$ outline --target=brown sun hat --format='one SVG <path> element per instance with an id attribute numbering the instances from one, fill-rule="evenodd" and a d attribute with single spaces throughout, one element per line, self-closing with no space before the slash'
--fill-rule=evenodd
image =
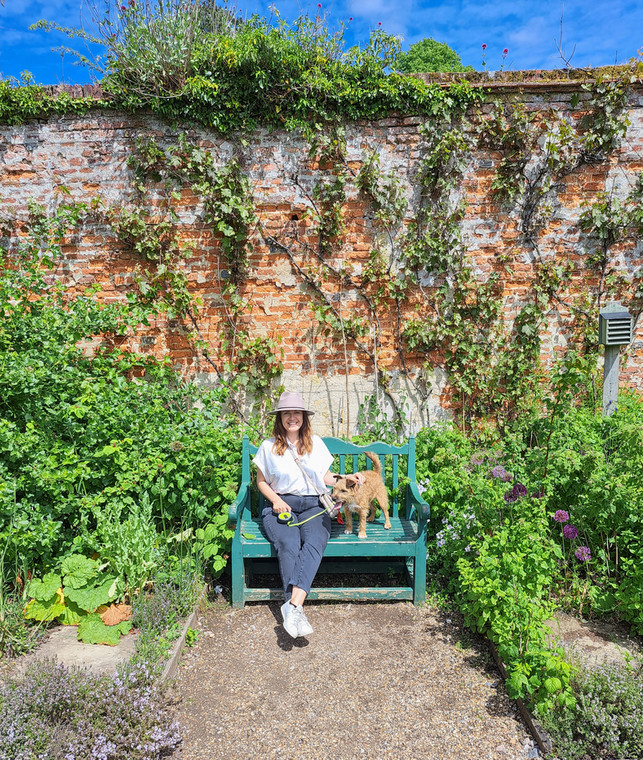
<path id="1" fill-rule="evenodd" d="M 306 408 L 306 406 L 301 395 L 295 392 L 284 391 L 280 397 L 276 408 L 267 414 L 274 415 L 282 411 L 295 410 L 305 411 L 308 415 L 313 415 L 315 412 Z"/>

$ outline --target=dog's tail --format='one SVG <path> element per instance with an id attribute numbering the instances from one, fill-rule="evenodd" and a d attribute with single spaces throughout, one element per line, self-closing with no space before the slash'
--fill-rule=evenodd
<path id="1" fill-rule="evenodd" d="M 380 475 L 382 474 L 382 468 L 381 463 L 379 457 L 375 453 L 371 452 L 365 452 L 365 454 L 373 463 L 373 470 Z"/>

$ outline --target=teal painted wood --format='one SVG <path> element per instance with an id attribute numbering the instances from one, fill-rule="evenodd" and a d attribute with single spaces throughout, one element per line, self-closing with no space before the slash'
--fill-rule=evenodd
<path id="1" fill-rule="evenodd" d="M 414 591 L 413 587 L 398 586 L 396 587 L 338 587 L 316 588 L 311 589 L 307 599 L 314 600 L 362 601 L 369 600 L 401 600 L 414 601 Z M 279 588 L 265 587 L 267 588 L 251 588 L 246 591 L 245 601 L 282 601 L 284 597 L 283 590 Z"/>
<path id="2" fill-rule="evenodd" d="M 381 565 L 388 560 L 391 568 L 401 561 L 407 565 L 410 586 L 360 588 L 346 587 L 312 589 L 309 599 L 408 599 L 419 605 L 425 600 L 426 586 L 426 526 L 429 515 L 429 506 L 421 497 L 415 481 L 415 442 L 413 438 L 403 445 L 393 446 L 380 441 L 361 446 L 332 437 L 324 437 L 324 441 L 338 466 L 340 474 L 346 474 L 349 463 L 351 473 L 360 468 L 360 461 L 365 461 L 367 468 L 372 469 L 372 463 L 362 455 L 367 451 L 375 452 L 381 460 L 385 480 L 398 493 L 402 476 L 401 457 L 406 459 L 405 475 L 406 487 L 402 489 L 401 498 L 391 498 L 391 530 L 384 530 L 382 517 L 367 525 L 367 539 L 358 539 L 356 520 L 352 535 L 344 535 L 344 526 L 333 521 L 331 537 L 324 554 L 329 563 L 350 560 L 365 561 L 373 557 Z M 232 594 L 232 607 L 242 607 L 246 601 L 267 600 L 284 598 L 281 588 L 268 589 L 248 587 L 248 579 L 252 572 L 254 562 L 265 564 L 266 560 L 276 557 L 276 553 L 264 533 L 260 517 L 252 514 L 253 494 L 259 497 L 260 510 L 264 500 L 257 492 L 252 478 L 250 465 L 257 449 L 245 435 L 242 446 L 242 481 L 236 498 L 229 508 L 229 520 L 236 526 L 231 548 Z M 324 571 L 324 559 L 320 573 Z"/>

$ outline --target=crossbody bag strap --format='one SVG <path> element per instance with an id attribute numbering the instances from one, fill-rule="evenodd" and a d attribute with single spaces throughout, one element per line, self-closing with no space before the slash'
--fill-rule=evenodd
<path id="1" fill-rule="evenodd" d="M 322 492 L 316 485 L 312 480 L 308 474 L 304 469 L 299 459 L 295 454 L 291 446 L 289 444 L 288 448 L 294 460 L 304 476 L 304 477 L 309 484 L 317 494 L 319 496 L 321 496 L 328 492 Z"/>

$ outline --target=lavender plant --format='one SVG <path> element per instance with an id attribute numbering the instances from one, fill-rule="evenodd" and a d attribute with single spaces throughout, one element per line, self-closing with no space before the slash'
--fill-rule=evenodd
<path id="1" fill-rule="evenodd" d="M 181 742 L 178 725 L 168 717 L 161 688 L 153 682 L 150 669 L 141 663 L 128 666 L 112 677 L 72 669 L 50 662 L 41 662 L 32 667 L 21 682 L 0 685 L 0 760 L 124 760 L 158 760 L 169 755 Z"/>
<path id="2" fill-rule="evenodd" d="M 592 671 L 581 672 L 573 682 L 577 702 L 575 706 L 562 712 L 550 713 L 544 717 L 543 724 L 554 740 L 556 754 L 560 760 L 583 760 L 587 757 L 595 758 L 643 758 L 643 680 L 639 671 L 624 666 L 608 665 Z"/>

